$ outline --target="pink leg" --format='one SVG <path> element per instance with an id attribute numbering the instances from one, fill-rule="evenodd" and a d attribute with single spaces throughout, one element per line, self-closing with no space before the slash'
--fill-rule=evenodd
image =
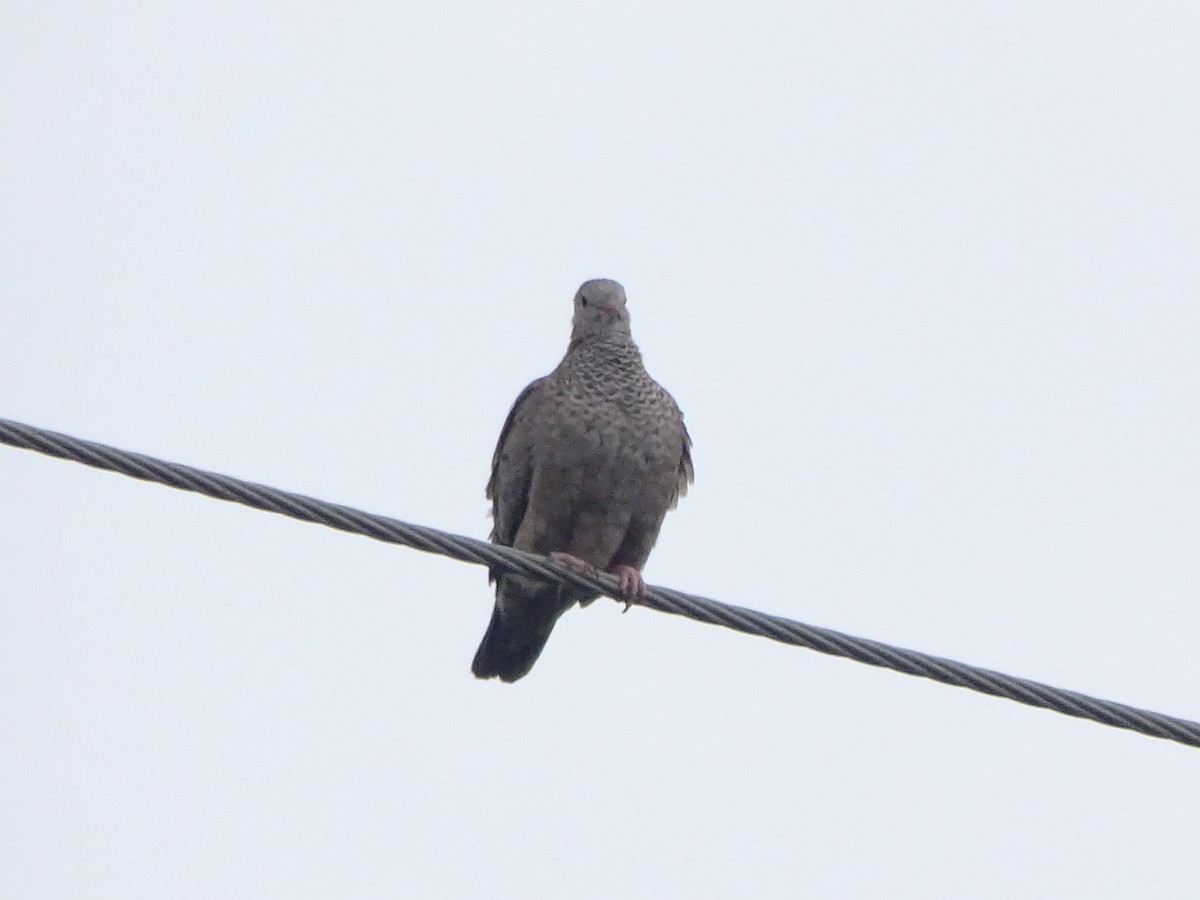
<path id="1" fill-rule="evenodd" d="M 551 559 L 581 574 L 590 574 L 595 572 L 596 568 L 589 563 L 573 555 L 563 552 L 555 551 L 548 554 Z"/>
<path id="2" fill-rule="evenodd" d="M 619 578 L 619 591 L 626 604 L 625 609 L 626 613 L 631 605 L 642 600 L 645 595 L 645 584 L 641 573 L 634 567 L 624 564 L 619 564 L 610 570 Z"/>
<path id="3" fill-rule="evenodd" d="M 625 611 L 627 611 L 633 603 L 638 602 L 645 597 L 645 583 L 639 570 L 626 564 L 619 564 L 610 570 L 618 579 L 618 592 L 626 604 Z M 597 571 L 596 567 L 574 555 L 559 551 L 554 551 L 547 555 L 553 560 L 581 574 L 591 574 Z"/>

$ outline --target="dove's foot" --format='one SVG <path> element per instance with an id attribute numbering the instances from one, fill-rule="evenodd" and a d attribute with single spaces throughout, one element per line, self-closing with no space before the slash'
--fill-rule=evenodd
<path id="1" fill-rule="evenodd" d="M 622 564 L 613 567 L 611 571 L 619 579 L 619 591 L 626 604 L 625 609 L 626 613 L 634 602 L 639 602 L 645 597 L 645 583 L 639 570 L 629 565 Z"/>
<path id="2" fill-rule="evenodd" d="M 564 552 L 555 551 L 548 554 L 551 559 L 580 574 L 592 574 L 596 572 L 596 567 L 577 557 Z"/>
<path id="3" fill-rule="evenodd" d="M 639 602 L 645 597 L 645 584 L 640 571 L 632 566 L 622 564 L 612 567 L 610 572 L 618 578 L 618 593 L 625 602 L 626 612 L 634 602 Z M 598 571 L 595 566 L 569 553 L 555 551 L 548 554 L 552 560 L 580 574 L 593 574 Z"/>

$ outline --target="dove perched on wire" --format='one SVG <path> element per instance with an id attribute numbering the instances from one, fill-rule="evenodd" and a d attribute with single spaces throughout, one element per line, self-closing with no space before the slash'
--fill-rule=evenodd
<path id="1" fill-rule="evenodd" d="M 670 394 L 646 373 L 640 351 L 632 339 L 624 288 L 614 280 L 598 279 L 585 282 L 575 295 L 571 340 L 565 356 L 554 371 L 528 385 L 518 397 L 505 422 L 492 461 L 486 495 L 492 502 L 493 542 L 553 558 L 579 571 L 601 570 L 618 576 L 621 596 L 629 603 L 638 600 L 646 591 L 641 572 L 656 541 L 666 512 L 675 505 L 693 479 L 690 439 L 680 411 Z M 496 598 L 490 623 L 472 664 L 473 675 L 513 682 L 530 672 L 559 617 L 575 603 L 588 604 L 596 595 L 527 577 L 492 571 Z"/>

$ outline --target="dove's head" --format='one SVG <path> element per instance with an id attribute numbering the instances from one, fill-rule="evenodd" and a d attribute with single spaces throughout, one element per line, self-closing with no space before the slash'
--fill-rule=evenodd
<path id="1" fill-rule="evenodd" d="M 624 289 L 618 282 L 607 279 L 595 279 L 583 283 L 575 295 L 572 337 L 572 342 L 591 339 L 618 337 L 628 338 L 630 334 L 630 322 Z"/>

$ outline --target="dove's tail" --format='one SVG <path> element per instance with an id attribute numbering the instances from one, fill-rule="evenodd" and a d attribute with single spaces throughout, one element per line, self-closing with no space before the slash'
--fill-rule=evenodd
<path id="1" fill-rule="evenodd" d="M 497 599 L 489 625 L 472 663 L 472 673 L 480 679 L 498 677 L 505 682 L 514 682 L 529 673 L 546 644 L 557 620 L 574 601 L 562 599 L 558 585 L 539 583 L 531 585 L 525 580 L 518 581 L 510 576 L 502 576 L 497 591 Z"/>

